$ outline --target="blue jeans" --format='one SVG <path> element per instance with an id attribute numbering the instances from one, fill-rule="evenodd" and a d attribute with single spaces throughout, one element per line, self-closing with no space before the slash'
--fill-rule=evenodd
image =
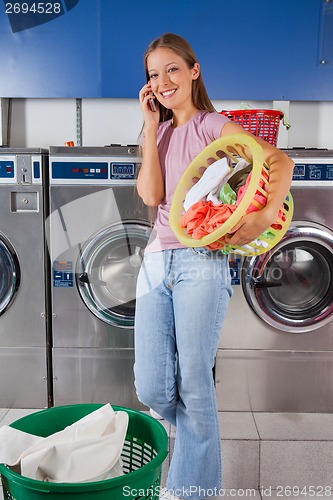
<path id="1" fill-rule="evenodd" d="M 140 270 L 137 286 L 135 329 L 135 385 L 139 400 L 154 410 L 176 427 L 175 445 L 166 485 L 176 496 L 195 499 L 218 494 L 211 490 L 221 488 L 221 452 L 215 389 L 212 371 L 214 365 L 222 324 L 231 294 L 230 276 L 227 256 L 218 251 L 211 251 L 205 248 L 185 248 L 146 254 Z"/>

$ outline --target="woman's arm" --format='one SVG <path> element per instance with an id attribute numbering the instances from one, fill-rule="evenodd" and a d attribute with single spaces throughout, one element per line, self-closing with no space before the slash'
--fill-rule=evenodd
<path id="1" fill-rule="evenodd" d="M 276 221 L 278 213 L 281 208 L 290 188 L 293 173 L 294 163 L 286 154 L 262 139 L 250 134 L 240 126 L 232 122 L 227 122 L 222 129 L 221 136 L 238 133 L 244 133 L 254 138 L 263 148 L 265 162 L 270 166 L 270 176 L 269 180 L 267 202 L 264 208 L 259 211 L 248 214 L 243 217 L 240 222 L 233 227 L 230 237 L 227 238 L 227 243 L 234 245 L 243 245 L 252 241 L 263 233 L 270 225 Z"/>
<path id="2" fill-rule="evenodd" d="M 149 206 L 156 206 L 160 204 L 164 196 L 164 181 L 159 159 L 157 144 L 157 131 L 159 120 L 159 110 L 152 111 L 149 105 L 150 93 L 151 88 L 149 82 L 141 90 L 139 95 L 142 112 L 144 120 L 144 143 L 142 164 L 138 175 L 137 184 L 137 190 L 144 203 Z"/>

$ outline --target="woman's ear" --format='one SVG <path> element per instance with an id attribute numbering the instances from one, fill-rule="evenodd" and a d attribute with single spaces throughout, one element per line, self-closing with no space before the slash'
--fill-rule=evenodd
<path id="1" fill-rule="evenodd" d="M 192 71 L 192 79 L 195 80 L 199 77 L 200 73 L 200 64 L 196 62 L 193 67 L 191 71 Z"/>

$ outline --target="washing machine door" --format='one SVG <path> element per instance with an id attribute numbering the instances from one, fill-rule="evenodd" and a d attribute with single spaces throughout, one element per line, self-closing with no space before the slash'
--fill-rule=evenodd
<path id="1" fill-rule="evenodd" d="M 136 285 L 144 250 L 150 237 L 151 228 L 149 222 L 136 220 L 134 221 L 125 221 L 106 227 L 93 236 L 88 243 L 82 248 L 80 258 L 77 266 L 76 281 L 79 292 L 84 303 L 92 313 L 105 323 L 122 328 L 134 328 Z"/>
<path id="2" fill-rule="evenodd" d="M 306 332 L 315 330 L 330 322 L 333 318 L 333 232 L 329 229 L 318 224 L 305 222 L 293 222 L 285 236 L 275 248 L 265 254 L 255 257 L 245 259 L 242 271 L 242 283 L 245 296 L 250 306 L 261 319 L 270 325 L 285 332 L 296 333 Z"/>
<path id="3" fill-rule="evenodd" d="M 17 256 L 13 248 L 7 239 L 0 234 L 0 315 L 4 314 L 14 299 L 18 290 L 20 282 L 20 269 Z"/>

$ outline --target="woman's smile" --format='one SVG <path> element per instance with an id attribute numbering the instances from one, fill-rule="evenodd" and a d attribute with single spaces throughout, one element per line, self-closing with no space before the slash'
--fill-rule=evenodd
<path id="1" fill-rule="evenodd" d="M 173 89 L 171 90 L 167 90 L 158 92 L 160 93 L 160 94 L 163 98 L 168 99 L 173 96 L 177 89 Z"/>

